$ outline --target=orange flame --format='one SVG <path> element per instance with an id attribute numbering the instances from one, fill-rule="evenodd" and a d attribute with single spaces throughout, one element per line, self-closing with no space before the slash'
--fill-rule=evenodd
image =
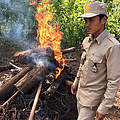
<path id="1" fill-rule="evenodd" d="M 65 63 L 65 59 L 63 59 L 60 45 L 61 45 L 62 34 L 59 30 L 59 27 L 57 23 L 53 23 L 52 21 L 53 17 L 51 10 L 52 11 L 52 8 L 50 8 L 50 10 L 48 10 L 49 6 L 50 0 L 42 0 L 41 5 L 40 2 L 37 6 L 37 11 L 35 17 L 38 22 L 37 38 L 38 41 L 41 48 L 49 46 L 54 50 L 54 54 L 56 59 L 60 64 L 63 67 L 61 68 L 57 67 L 56 70 L 56 78 L 58 77 L 61 72 L 64 68 Z"/>
<path id="2" fill-rule="evenodd" d="M 35 1 L 31 1 L 28 5 L 34 6 L 37 5 L 37 0 Z"/>

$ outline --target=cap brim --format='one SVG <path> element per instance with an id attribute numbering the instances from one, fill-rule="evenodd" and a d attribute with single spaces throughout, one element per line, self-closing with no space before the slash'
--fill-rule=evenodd
<path id="1" fill-rule="evenodd" d="M 100 14 L 90 13 L 86 13 L 82 15 L 77 18 L 90 18 L 98 15 Z"/>

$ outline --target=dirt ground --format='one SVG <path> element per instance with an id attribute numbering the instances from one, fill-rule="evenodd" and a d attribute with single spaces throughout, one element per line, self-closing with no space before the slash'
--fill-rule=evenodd
<path id="1" fill-rule="evenodd" d="M 120 89 L 119 89 L 116 95 L 115 102 L 114 106 L 110 109 L 108 114 L 106 116 L 104 120 L 120 120 Z M 67 65 L 71 68 L 71 72 L 74 74 L 76 74 L 79 66 L 80 56 L 79 51 L 78 51 L 71 53 L 64 56 L 67 60 L 66 62 L 66 66 Z M 2 65 L 6 64 L 7 60 L 8 62 L 10 58 L 11 57 L 9 53 L 7 51 L 6 55 L 5 52 L 3 57 L 2 55 L 3 53 L 0 54 L 1 55 L 0 58 L 1 62 L 0 60 L 0 65 Z"/>

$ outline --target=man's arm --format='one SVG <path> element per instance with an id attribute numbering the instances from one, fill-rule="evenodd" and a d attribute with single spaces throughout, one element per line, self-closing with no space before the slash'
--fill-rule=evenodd
<path id="1" fill-rule="evenodd" d="M 102 102 L 99 106 L 97 110 L 97 112 L 103 115 L 105 115 L 108 111 L 113 105 L 115 100 L 115 96 L 117 91 L 119 87 L 120 81 L 120 45 L 116 45 L 112 47 L 111 47 L 106 54 L 106 58 L 107 62 L 106 61 L 107 71 L 107 78 L 108 82 L 106 91 L 104 95 L 104 98 Z"/>
<path id="2" fill-rule="evenodd" d="M 75 78 L 73 85 L 71 87 L 71 92 L 72 94 L 76 94 L 77 89 L 80 77 L 80 67 L 82 66 L 79 66 L 79 71 L 78 69 L 77 76 Z"/>

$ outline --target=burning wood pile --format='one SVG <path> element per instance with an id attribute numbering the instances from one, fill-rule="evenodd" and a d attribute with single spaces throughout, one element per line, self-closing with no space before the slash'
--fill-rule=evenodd
<path id="1" fill-rule="evenodd" d="M 35 0 L 28 5 L 33 5 L 37 7 L 37 11 L 36 12 L 35 17 L 38 23 L 37 35 L 37 39 L 39 43 L 39 48 L 34 49 L 21 52 L 15 54 L 11 60 L 8 66 L 0 66 L 0 73 L 8 71 L 7 75 L 5 74 L 1 75 L 1 78 L 4 83 L 5 84 L 1 83 L 0 90 L 0 100 L 1 104 L 0 109 L 0 120 L 27 120 L 25 119 L 34 120 L 32 119 L 39 120 L 73 120 L 76 116 L 76 103 L 75 96 L 72 95 L 70 91 L 70 87 L 75 76 L 71 71 L 69 67 L 65 65 L 65 60 L 63 57 L 64 54 L 74 49 L 66 50 L 61 51 L 61 46 L 60 48 L 63 32 L 62 34 L 59 30 L 58 22 L 52 21 L 53 16 L 52 13 L 52 8 L 49 7 L 50 0 L 43 0 L 38 2 Z"/>
<path id="2" fill-rule="evenodd" d="M 14 119 L 21 120 L 25 120 L 29 118 L 29 120 L 33 120 L 33 116 L 35 120 L 72 120 L 77 117 L 76 116 L 77 111 L 76 110 L 76 103 L 75 96 L 72 95 L 70 91 L 70 87 L 75 77 L 75 75 L 71 73 L 71 71 L 69 67 L 64 65 L 64 69 L 60 72 L 57 70 L 63 68 L 61 65 L 55 58 L 53 50 L 49 47 L 45 48 L 39 48 L 31 50 L 20 52 L 15 54 L 11 60 L 9 66 L 1 66 L 0 68 L 0 72 L 5 74 L 1 75 L 2 80 L 4 78 L 4 82 L 0 87 L 0 104 L 1 102 L 0 111 L 0 120 L 11 120 L 9 119 L 16 120 Z M 62 51 L 63 53 L 64 54 L 75 50 L 72 47 L 71 49 L 67 49 Z M 9 72 L 8 73 L 7 77 L 2 77 L 6 74 L 5 72 Z M 8 76 L 10 77 L 8 80 Z"/>

